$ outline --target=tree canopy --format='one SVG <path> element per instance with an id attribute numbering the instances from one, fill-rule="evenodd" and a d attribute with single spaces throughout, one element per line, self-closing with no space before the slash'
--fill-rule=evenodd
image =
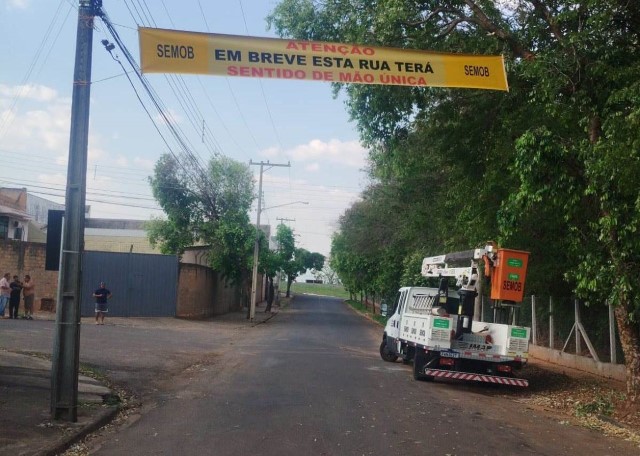
<path id="1" fill-rule="evenodd" d="M 640 238 L 637 233 L 640 220 L 640 3 L 623 0 L 426 0 L 418 2 L 399 0 L 281 0 L 268 20 L 280 35 L 301 39 L 346 42 L 442 52 L 505 55 L 510 92 L 365 85 L 334 85 L 334 90 L 347 92 L 347 108 L 370 152 L 372 185 L 364 191 L 362 200 L 346 212 L 333 242 L 331 264 L 349 290 L 362 290 L 372 286 L 382 294 L 410 279 L 418 255 L 434 254 L 477 246 L 492 238 L 507 247 L 531 251 L 529 292 L 553 294 L 568 290 L 592 302 L 612 300 L 627 368 L 628 388 L 632 401 L 640 396 Z"/>
<path id="2" fill-rule="evenodd" d="M 206 174 L 170 155 L 164 154 L 157 162 L 154 171 L 154 176 L 150 178 L 153 194 L 166 214 L 166 219 L 156 219 L 149 226 L 149 236 L 151 243 L 159 245 L 163 253 L 182 254 L 186 247 L 197 245 L 209 245 L 211 266 L 232 283 L 246 283 L 250 274 L 255 233 L 255 229 L 250 223 L 248 214 L 254 197 L 254 186 L 253 177 L 248 166 L 235 161 L 227 157 L 215 157 L 210 160 Z"/>
<path id="3" fill-rule="evenodd" d="M 301 274 L 305 273 L 309 269 L 318 270 L 323 268 L 325 258 L 322 254 L 315 252 L 310 252 L 305 249 L 295 247 L 295 237 L 292 229 L 284 224 L 280 224 L 277 229 L 276 240 L 278 244 L 278 254 L 280 257 L 280 267 L 286 278 L 287 285 L 286 292 L 286 296 L 290 297 L 290 290 L 292 282 Z"/>

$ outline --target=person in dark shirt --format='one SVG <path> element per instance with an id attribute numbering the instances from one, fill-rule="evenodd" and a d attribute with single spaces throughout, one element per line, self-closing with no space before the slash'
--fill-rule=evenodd
<path id="1" fill-rule="evenodd" d="M 14 274 L 13 280 L 10 284 L 9 315 L 10 319 L 18 319 L 18 311 L 19 307 L 22 288 L 23 288 L 18 276 Z"/>
<path id="2" fill-rule="evenodd" d="M 93 296 L 96 300 L 95 310 L 96 320 L 96 325 L 103 325 L 106 313 L 108 313 L 108 300 L 112 295 L 110 291 L 106 287 L 105 283 L 101 282 L 99 288 L 94 291 Z"/>

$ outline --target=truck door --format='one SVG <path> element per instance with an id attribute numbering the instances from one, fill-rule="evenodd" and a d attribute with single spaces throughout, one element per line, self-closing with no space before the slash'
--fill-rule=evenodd
<path id="1" fill-rule="evenodd" d="M 401 317 L 404 310 L 405 301 L 408 294 L 408 290 L 401 290 L 396 296 L 393 307 L 393 312 L 386 325 L 387 341 L 387 345 L 396 355 L 399 351 L 398 337 L 399 339 Z"/>

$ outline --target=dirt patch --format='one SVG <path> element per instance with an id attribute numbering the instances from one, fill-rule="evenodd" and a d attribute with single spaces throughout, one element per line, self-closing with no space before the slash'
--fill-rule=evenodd
<path id="1" fill-rule="evenodd" d="M 606 435 L 625 439 L 640 446 L 640 408 L 631 409 L 627 398 L 625 385 L 617 381 L 602 378 L 578 371 L 534 360 L 517 375 L 530 381 L 530 388 L 509 390 L 495 393 L 515 400 L 535 409 L 540 409 L 558 416 L 560 420 L 577 423 L 583 426 L 601 431 Z"/>

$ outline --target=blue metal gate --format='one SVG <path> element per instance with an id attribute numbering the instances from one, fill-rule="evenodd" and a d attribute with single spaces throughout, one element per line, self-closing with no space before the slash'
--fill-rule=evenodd
<path id="1" fill-rule="evenodd" d="M 95 299 L 91 296 L 103 280 L 107 287 L 111 292 L 113 297 L 109 300 L 109 316 L 130 317 L 174 317 L 176 313 L 178 274 L 178 257 L 173 255 L 165 255 L 85 251 L 83 258 L 82 316 L 93 316 L 95 309 Z"/>

